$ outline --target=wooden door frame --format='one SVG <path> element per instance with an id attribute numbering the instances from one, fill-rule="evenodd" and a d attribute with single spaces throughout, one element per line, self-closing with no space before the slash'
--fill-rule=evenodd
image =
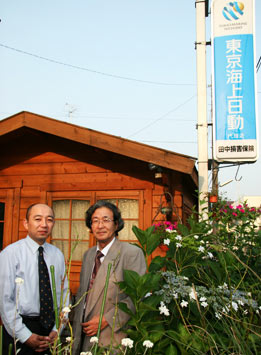
<path id="1" fill-rule="evenodd" d="M 4 222 L 3 244 L 3 248 L 19 239 L 19 229 L 20 207 L 20 188 L 11 188 L 9 189 L 0 189 L 0 201 L 5 203 Z"/>

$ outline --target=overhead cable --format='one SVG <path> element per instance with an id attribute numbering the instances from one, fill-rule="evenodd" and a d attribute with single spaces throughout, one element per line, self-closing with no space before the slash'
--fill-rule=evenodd
<path id="1" fill-rule="evenodd" d="M 145 80 L 133 78 L 130 77 L 117 75 L 104 72 L 74 65 L 49 58 L 45 57 L 35 54 L 22 50 L 12 47 L 8 46 L 4 44 L 0 43 L 0 46 L 7 49 L 20 53 L 30 56 L 53 63 L 64 66 L 79 70 L 81 70 L 96 74 L 114 78 L 119 79 L 131 81 L 138 82 L 146 84 L 160 85 L 167 86 L 195 86 L 195 84 L 180 84 L 161 82 Z"/>

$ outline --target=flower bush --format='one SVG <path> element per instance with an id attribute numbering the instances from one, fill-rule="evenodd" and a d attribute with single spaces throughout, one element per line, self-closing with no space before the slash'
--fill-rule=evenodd
<path id="1" fill-rule="evenodd" d="M 153 224 L 154 228 L 154 235 L 156 235 L 159 240 L 159 245 L 169 245 L 170 241 L 173 239 L 174 233 L 177 227 L 177 222 L 172 223 L 169 221 L 163 221 Z"/>
<path id="2" fill-rule="evenodd" d="M 130 315 L 127 331 L 128 337 L 133 340 L 133 347 L 127 350 L 127 354 L 144 354 L 144 342 L 149 341 L 154 345 L 145 349 L 148 354 L 189 354 L 236 354 L 249 355 L 261 353 L 261 281 L 260 277 L 261 263 L 261 234 L 256 225 L 256 218 L 260 215 L 261 209 L 249 208 L 246 203 L 234 207 L 225 201 L 219 201 L 208 214 L 208 218 L 203 220 L 194 212 L 188 221 L 187 225 L 179 224 L 168 232 L 166 223 L 153 226 L 143 231 L 134 226 L 133 229 L 148 260 L 153 251 L 169 236 L 168 250 L 165 257 L 157 256 L 151 262 L 148 268 L 148 273 L 142 276 L 132 271 L 124 270 L 124 281 L 119 283 L 121 289 L 130 296 L 135 306 L 136 314 L 132 313 L 123 303 L 118 306 Z"/>

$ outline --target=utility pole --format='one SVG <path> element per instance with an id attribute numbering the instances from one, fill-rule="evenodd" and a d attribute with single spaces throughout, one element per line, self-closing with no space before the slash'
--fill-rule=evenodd
<path id="1" fill-rule="evenodd" d="M 207 111 L 207 91 L 206 68 L 206 28 L 205 24 L 206 8 L 208 5 L 208 0 L 196 0 L 195 4 L 196 8 L 196 40 L 197 74 L 197 115 L 198 121 L 197 125 L 198 135 L 198 172 L 199 180 L 198 178 L 199 190 L 199 213 L 203 213 L 203 219 L 206 215 L 208 210 L 208 134 Z M 201 203 L 202 199 L 205 203 Z"/>

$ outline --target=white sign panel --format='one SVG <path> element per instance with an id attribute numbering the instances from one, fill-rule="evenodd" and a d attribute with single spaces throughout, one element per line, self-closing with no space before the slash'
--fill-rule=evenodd
<path id="1" fill-rule="evenodd" d="M 212 60 L 214 77 L 213 114 L 214 158 L 218 161 L 233 161 L 237 162 L 244 161 L 256 161 L 258 157 L 256 86 L 255 65 L 254 30 L 254 0 L 245 0 L 242 2 L 236 1 L 230 2 L 226 0 L 212 0 Z"/>

